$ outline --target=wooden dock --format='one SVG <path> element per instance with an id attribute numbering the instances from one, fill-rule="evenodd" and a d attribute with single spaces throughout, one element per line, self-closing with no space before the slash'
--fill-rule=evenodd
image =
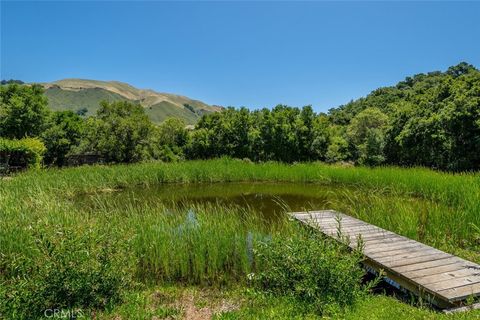
<path id="1" fill-rule="evenodd" d="M 341 213 L 330 210 L 302 212 L 291 213 L 294 218 L 308 225 L 337 240 L 344 242 L 353 249 L 357 246 L 359 236 L 363 245 L 363 252 L 365 256 L 364 265 L 369 271 L 378 272 L 382 270 L 388 281 L 395 285 L 411 292 L 442 309 L 453 308 L 463 306 L 467 298 L 480 296 L 480 265 L 460 258 L 415 241 Z"/>

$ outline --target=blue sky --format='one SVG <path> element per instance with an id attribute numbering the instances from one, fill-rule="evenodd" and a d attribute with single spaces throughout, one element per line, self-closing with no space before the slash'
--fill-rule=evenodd
<path id="1" fill-rule="evenodd" d="M 270 107 L 280 103 L 296 106 L 311 104 L 318 111 L 323 111 L 367 94 L 377 87 L 394 84 L 409 75 L 436 70 L 442 70 L 461 61 L 466 61 L 480 68 L 480 3 L 417 2 L 143 2 L 8 2 L 1 0 L 1 78 L 37 82 L 53 81 L 64 78 L 79 78 L 124 81 L 138 87 L 186 95 L 209 103 L 227 106 Z"/>

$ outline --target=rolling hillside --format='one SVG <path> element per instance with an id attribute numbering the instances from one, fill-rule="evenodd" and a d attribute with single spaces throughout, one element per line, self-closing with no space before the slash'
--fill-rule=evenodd
<path id="1" fill-rule="evenodd" d="M 94 114 L 98 107 L 101 100 L 113 101 L 126 100 L 141 104 L 152 121 L 158 123 L 169 117 L 176 117 L 184 119 L 189 124 L 193 124 L 205 113 L 220 111 L 223 108 L 216 106 L 211 106 L 200 101 L 191 99 L 187 97 L 168 93 L 161 93 L 151 90 L 139 89 L 125 83 L 114 81 L 104 81 L 77 79 L 66 79 L 53 82 L 40 84 L 45 88 L 45 93 L 49 100 L 50 107 L 54 110 L 70 110 L 75 111 L 85 108 L 88 110 L 87 115 Z"/>

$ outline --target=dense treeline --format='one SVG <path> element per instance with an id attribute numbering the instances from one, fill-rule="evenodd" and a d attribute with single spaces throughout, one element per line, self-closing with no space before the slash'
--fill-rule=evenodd
<path id="1" fill-rule="evenodd" d="M 255 161 L 277 160 L 286 162 L 316 160 L 321 156 L 321 149 L 326 147 L 324 140 L 325 120 L 323 116 L 317 116 L 309 106 L 300 109 L 280 105 L 271 110 L 267 109 L 252 112 L 245 108 L 237 109 L 229 108 L 223 112 L 204 116 L 198 123 L 186 147 L 187 157 L 192 158 L 206 158 L 224 156 L 224 155 L 237 158 L 248 158 Z"/>
<path id="2" fill-rule="evenodd" d="M 401 165 L 418 165 L 451 170 L 480 169 L 480 72 L 472 66 L 462 62 L 459 65 L 451 67 L 445 72 L 433 72 L 426 74 L 420 74 L 407 78 L 395 86 L 377 89 L 365 98 L 359 99 L 336 109 L 330 110 L 329 115 L 332 124 L 344 127 L 350 125 L 361 114 L 367 110 L 376 110 L 387 116 L 386 123 L 383 127 L 384 133 L 380 140 L 383 146 L 382 150 L 386 163 Z M 352 159 L 358 159 L 354 153 Z"/>
<path id="3" fill-rule="evenodd" d="M 319 160 L 329 162 L 347 161 L 370 166 L 388 164 L 407 166 L 417 165 L 456 171 L 480 169 L 480 72 L 469 64 L 461 63 L 443 72 L 433 72 L 409 77 L 395 86 L 377 89 L 365 97 L 331 110 L 326 114 L 316 114 L 310 106 L 296 108 L 280 105 L 272 109 L 254 110 L 228 108 L 222 112 L 203 115 L 193 130 L 188 130 L 181 120 L 169 119 L 157 127 L 149 121 L 142 107 L 126 102 L 102 103 L 96 115 L 88 117 L 68 111 L 60 112 L 50 112 L 41 87 L 24 85 L 15 82 L 0 86 L 0 137 L 15 139 L 27 137 L 36 137 L 44 143 L 47 149 L 44 161 L 46 165 L 64 165 L 69 154 L 97 154 L 107 162 L 131 162 L 155 159 L 166 161 L 173 161 L 185 159 L 202 159 L 226 156 L 257 161 L 277 161 L 290 162 Z"/>
<path id="4" fill-rule="evenodd" d="M 224 155 L 255 160 L 277 160 L 290 162 L 294 161 L 319 160 L 330 162 L 347 161 L 368 165 L 392 164 L 406 166 L 418 165 L 448 170 L 478 170 L 480 166 L 480 72 L 471 65 L 462 63 L 443 72 L 435 72 L 409 77 L 395 86 L 377 89 L 366 97 L 331 110 L 326 114 L 315 114 L 309 106 L 300 109 L 283 106 L 251 112 L 246 109 L 229 109 L 222 113 L 203 116 L 192 135 L 188 157 L 205 158 Z"/>

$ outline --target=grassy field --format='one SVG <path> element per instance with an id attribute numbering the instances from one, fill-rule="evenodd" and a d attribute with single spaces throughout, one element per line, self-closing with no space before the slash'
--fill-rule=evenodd
<path id="1" fill-rule="evenodd" d="M 472 174 L 446 174 L 423 169 L 337 167 L 314 163 L 289 165 L 275 163 L 255 164 L 235 160 L 221 159 L 167 164 L 161 163 L 52 169 L 26 172 L 7 180 L 0 180 L 0 245 L 1 251 L 0 276 L 3 314 L 18 318 L 36 318 L 48 305 L 64 307 L 86 307 L 101 310 L 100 315 L 108 319 L 121 315 L 125 318 L 149 319 L 156 315 L 179 317 L 196 308 L 190 291 L 208 292 L 228 302 L 225 308 L 207 297 L 200 305 L 213 303 L 210 311 L 222 319 L 279 318 L 317 318 L 320 314 L 352 319 L 365 317 L 369 313 L 371 319 L 395 318 L 407 314 L 419 319 L 436 319 L 438 314 L 429 310 L 412 306 L 382 295 L 363 295 L 364 288 L 360 286 L 354 291 L 358 296 L 348 298 L 353 302 L 341 306 L 346 290 L 316 291 L 315 300 L 309 301 L 304 293 L 311 289 L 307 281 L 304 288 L 289 291 L 290 285 L 279 275 L 292 266 L 282 265 L 275 277 L 267 272 L 270 268 L 262 268 L 273 256 L 256 254 L 258 244 L 267 243 L 278 256 L 325 252 L 323 266 L 334 260 L 329 269 L 336 270 L 339 280 L 341 274 L 353 274 L 340 282 L 355 287 L 361 275 L 355 272 L 357 259 L 329 241 L 304 235 L 302 230 L 286 219 L 274 224 L 266 223 L 245 210 L 215 205 L 194 207 L 190 210 L 167 208 L 158 203 L 150 202 L 143 205 L 120 206 L 111 200 L 93 208 L 79 208 L 74 199 L 82 194 L 101 194 L 132 186 L 147 187 L 163 183 L 234 182 L 301 182 L 331 185 L 346 185 L 368 191 L 369 197 L 363 192 L 345 194 L 342 201 L 335 204 L 337 209 L 475 261 L 479 263 L 480 221 L 480 176 Z M 307 255 L 301 257 L 305 264 L 299 277 L 305 280 L 326 281 L 326 269 L 320 274 L 312 272 L 311 264 L 316 262 Z M 258 286 L 248 280 L 251 274 L 272 278 L 275 288 Z M 428 200 L 433 205 L 416 213 L 415 206 L 405 204 L 405 198 Z M 277 241 L 300 240 L 287 247 L 299 250 L 294 254 L 274 246 Z M 454 318 L 480 318 L 479 312 L 454 316 Z M 159 294 L 168 302 L 149 301 Z M 325 288 L 339 288 L 339 284 L 325 282 Z M 322 305 L 320 309 L 305 308 L 305 305 Z M 305 243 L 318 243 L 311 246 L 301 247 Z M 392 203 L 392 197 L 401 199 Z M 298 315 L 298 309 L 306 310 Z"/>

